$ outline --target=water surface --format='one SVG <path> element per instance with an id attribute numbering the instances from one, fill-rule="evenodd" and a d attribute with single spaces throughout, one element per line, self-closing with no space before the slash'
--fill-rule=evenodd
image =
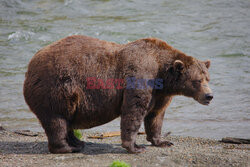
<path id="1" fill-rule="evenodd" d="M 191 0 L 187 1 L 163 0 L 146 1 L 140 0 L 41 0 L 1 0 L 0 5 L 0 123 L 11 129 L 28 129 L 38 131 L 42 130 L 35 116 L 29 111 L 22 94 L 22 87 L 28 62 L 39 49 L 61 38 L 75 34 L 81 34 L 119 43 L 124 43 L 146 37 L 155 37 L 163 39 L 173 46 L 192 56 L 202 60 L 210 59 L 212 62 L 210 70 L 211 78 L 211 87 L 215 93 L 213 101 L 210 106 L 203 106 L 191 99 L 184 97 L 175 97 L 172 103 L 166 112 L 163 131 L 166 132 L 171 131 L 174 135 L 195 136 L 213 138 L 219 138 L 227 136 L 250 138 L 250 33 L 250 0 L 244 0 Z M 119 118 L 111 123 L 90 130 L 101 130 L 106 131 L 119 130 Z"/>

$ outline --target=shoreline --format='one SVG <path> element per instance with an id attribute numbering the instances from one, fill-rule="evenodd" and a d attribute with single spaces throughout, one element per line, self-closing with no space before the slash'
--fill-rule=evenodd
<path id="1" fill-rule="evenodd" d="M 126 150 L 121 147 L 121 141 L 120 136 L 110 137 L 102 139 L 91 139 L 87 137 L 96 134 L 91 132 L 83 133 L 83 140 L 87 143 L 80 153 L 64 154 L 51 154 L 48 150 L 46 135 L 42 132 L 33 132 L 17 133 L 4 129 L 0 130 L 0 162 L 1 166 L 36 166 L 40 167 L 49 166 L 65 166 L 69 167 L 74 166 L 74 167 L 79 166 L 93 167 L 108 166 L 115 160 L 120 160 L 130 164 L 133 166 L 248 166 L 250 163 L 250 144 L 228 144 L 222 143 L 217 140 L 194 137 L 171 136 L 163 137 L 163 140 L 167 140 L 173 142 L 175 146 L 164 148 L 160 148 L 151 146 L 150 143 L 146 141 L 146 135 L 137 135 L 137 145 L 146 145 L 146 152 L 139 154 L 128 154 Z"/>

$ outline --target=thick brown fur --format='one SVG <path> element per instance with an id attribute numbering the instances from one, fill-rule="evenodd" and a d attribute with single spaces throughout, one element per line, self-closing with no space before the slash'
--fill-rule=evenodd
<path id="1" fill-rule="evenodd" d="M 73 129 L 86 129 L 101 125 L 121 116 L 121 132 L 122 146 L 132 153 L 138 153 L 144 151 L 143 147 L 136 145 L 135 141 L 137 133 L 143 121 L 144 121 L 147 138 L 154 146 L 165 147 L 173 144 L 167 141 L 161 141 L 161 131 L 164 114 L 174 95 L 184 95 L 193 98 L 203 104 L 208 104 L 211 99 L 206 99 L 206 95 L 211 93 L 208 84 L 209 79 L 208 68 L 210 65 L 210 61 L 202 62 L 177 50 L 170 46 L 166 42 L 153 38 L 141 39 L 124 45 L 108 42 L 85 36 L 75 35 L 60 40 L 38 51 L 30 61 L 24 84 L 24 96 L 27 103 L 31 110 L 38 118 L 47 135 L 49 148 L 50 152 L 57 153 L 78 152 L 84 144 L 73 135 Z M 105 81 L 111 78 L 116 79 L 125 79 L 129 77 L 150 79 L 163 78 L 164 89 L 87 89 L 87 77 L 95 77 Z M 125 82 L 123 86 L 127 86 Z"/>

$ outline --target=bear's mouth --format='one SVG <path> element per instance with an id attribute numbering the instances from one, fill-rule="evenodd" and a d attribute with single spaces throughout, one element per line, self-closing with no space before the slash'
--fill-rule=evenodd
<path id="1" fill-rule="evenodd" d="M 202 103 L 205 105 L 209 105 L 210 103 L 210 101 L 206 101 Z"/>
<path id="2" fill-rule="evenodd" d="M 204 105 L 209 105 L 211 101 L 212 100 L 200 100 L 202 101 L 197 101 L 200 103 Z"/>
<path id="3" fill-rule="evenodd" d="M 197 98 L 193 98 L 201 104 L 204 105 L 209 105 L 211 101 L 212 100 L 200 100 L 199 98 L 195 99 Z"/>

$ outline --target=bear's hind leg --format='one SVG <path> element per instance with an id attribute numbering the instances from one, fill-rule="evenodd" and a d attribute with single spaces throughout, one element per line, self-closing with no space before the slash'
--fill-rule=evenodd
<path id="1" fill-rule="evenodd" d="M 53 153 L 65 153 L 80 152 L 81 149 L 77 147 L 74 147 L 69 145 L 67 140 L 68 132 L 68 124 L 66 119 L 59 115 L 48 116 L 48 112 L 46 118 L 44 117 L 41 118 L 43 119 L 39 119 L 44 129 L 48 139 L 48 147 L 50 152 Z"/>
<path id="2" fill-rule="evenodd" d="M 83 148 L 85 144 L 84 141 L 79 140 L 74 134 L 73 130 L 69 130 L 67 136 L 67 140 L 70 146 L 76 147 L 80 149 Z"/>

